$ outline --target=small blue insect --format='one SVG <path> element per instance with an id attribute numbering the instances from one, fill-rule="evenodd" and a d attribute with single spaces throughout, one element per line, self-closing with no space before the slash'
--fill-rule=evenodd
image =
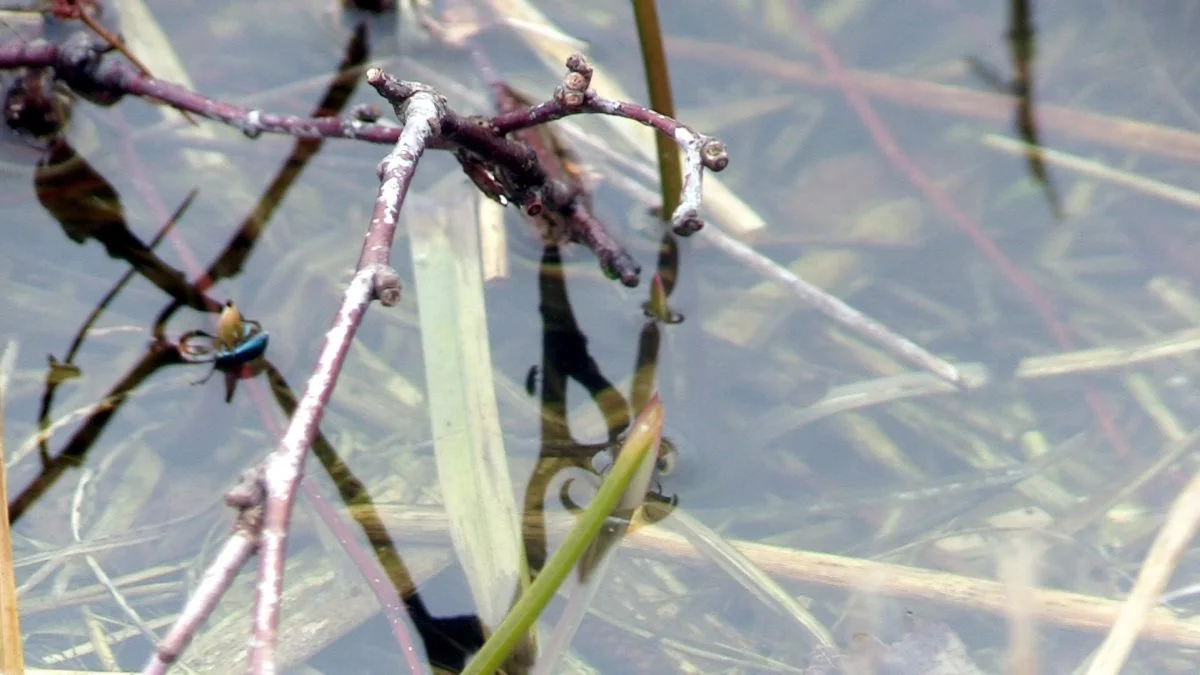
<path id="1" fill-rule="evenodd" d="M 225 306 L 218 321 L 217 336 L 201 330 L 188 331 L 179 339 L 179 351 L 184 360 L 193 363 L 212 363 L 213 367 L 205 377 L 192 384 L 204 384 L 217 370 L 235 375 L 241 367 L 261 357 L 266 351 L 269 341 L 269 334 L 257 321 L 244 319 L 230 300 Z M 196 338 L 205 338 L 210 345 L 195 344 Z"/>
<path id="2" fill-rule="evenodd" d="M 231 349 L 218 350 L 213 357 L 214 369 L 230 369 L 251 362 L 264 354 L 269 342 L 269 333 L 262 330 L 260 325 L 256 322 L 247 322 L 244 329 L 242 341 Z"/>

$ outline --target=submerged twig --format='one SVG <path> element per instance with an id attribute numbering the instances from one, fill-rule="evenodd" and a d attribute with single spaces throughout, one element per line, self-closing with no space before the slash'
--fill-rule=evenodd
<path id="1" fill-rule="evenodd" d="M 1103 162 L 1086 158 L 1040 145 L 1032 146 L 1028 143 L 997 134 L 987 134 L 982 137 L 982 144 L 1010 154 L 1020 155 L 1037 153 L 1046 164 L 1071 171 L 1114 184 L 1192 209 L 1200 209 L 1200 194 L 1193 190 L 1112 167 Z"/>
<path id="2" fill-rule="evenodd" d="M 136 609 L 128 601 L 115 585 L 112 579 L 99 563 L 95 555 L 89 552 L 83 554 L 84 561 L 91 570 L 99 583 L 106 590 L 113 601 L 142 635 L 155 644 L 159 641 L 158 636 Z M 76 544 L 82 544 L 82 515 L 87 487 L 93 476 L 93 471 L 86 468 L 80 472 L 80 477 L 73 498 L 70 521 L 71 534 Z"/>
<path id="3" fill-rule="evenodd" d="M 1003 582 L 889 562 L 830 554 L 742 540 L 729 540 L 730 544 L 771 576 L 793 583 L 847 590 L 869 587 L 874 594 L 912 601 L 925 601 L 1004 617 L 1008 611 L 1009 593 Z M 1121 602 L 1094 595 L 1039 587 L 1030 590 L 1030 615 L 1046 626 L 1093 632 L 1109 630 L 1121 609 Z M 643 527 L 631 532 L 621 543 L 629 553 L 691 565 L 709 563 L 705 554 L 684 536 L 659 527 Z M 441 510 L 409 505 L 379 511 L 389 530 L 414 541 L 446 541 L 447 520 Z M 1164 608 L 1151 611 L 1142 639 L 1193 648 L 1200 647 L 1200 619 L 1178 616 Z M 576 520 L 567 514 L 555 514 L 538 523 L 553 533 L 566 533 Z"/>
<path id="4" fill-rule="evenodd" d="M 830 319 L 856 333 L 868 337 L 895 355 L 934 374 L 960 388 L 968 388 L 969 384 L 956 366 L 937 356 L 837 298 L 809 283 L 789 270 L 759 253 L 749 246 L 731 237 L 714 227 L 704 229 L 703 236 L 719 249 L 767 277 L 780 283 L 792 294 Z"/>
<path id="5" fill-rule="evenodd" d="M 792 619 L 819 643 L 831 647 L 836 647 L 836 642 L 827 628 L 805 607 L 726 539 L 681 508 L 673 512 L 671 524 L 681 531 L 688 541 L 698 552 L 708 557 L 725 571 L 735 580 L 769 607 Z"/>
<path id="6" fill-rule="evenodd" d="M 1200 473 L 1197 473 L 1176 499 L 1143 564 L 1129 597 L 1123 605 L 1111 630 L 1095 655 L 1085 675 L 1115 675 L 1121 671 L 1135 642 L 1150 623 L 1160 595 L 1165 588 L 1181 558 L 1191 544 L 1200 526 Z"/>

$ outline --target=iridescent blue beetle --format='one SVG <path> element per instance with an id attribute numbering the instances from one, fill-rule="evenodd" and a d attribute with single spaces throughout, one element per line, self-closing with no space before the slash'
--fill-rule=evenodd
<path id="1" fill-rule="evenodd" d="M 218 370 L 235 376 L 241 368 L 262 356 L 266 351 L 269 340 L 269 333 L 263 330 L 258 321 L 243 319 L 233 302 L 229 301 L 225 306 L 218 321 L 217 334 L 213 335 L 201 330 L 188 331 L 179 339 L 179 351 L 184 360 L 193 363 L 212 363 L 213 367 L 205 377 L 193 384 L 204 384 Z M 194 344 L 197 338 L 205 338 L 210 344 Z"/>

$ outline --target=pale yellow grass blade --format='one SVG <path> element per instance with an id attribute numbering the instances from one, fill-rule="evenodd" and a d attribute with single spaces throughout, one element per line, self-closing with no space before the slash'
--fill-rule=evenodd
<path id="1" fill-rule="evenodd" d="M 8 498 L 6 479 L 4 440 L 4 399 L 8 381 L 15 363 L 17 352 L 16 341 L 9 341 L 0 357 L 0 671 L 6 675 L 23 675 L 24 670 L 18 606 L 14 575 L 15 569 L 7 504 Z"/>
<path id="2" fill-rule="evenodd" d="M 455 550 L 464 569 L 481 620 L 488 631 L 499 625 L 522 587 L 526 573 L 519 518 L 503 443 L 493 384 L 475 199 L 459 196 L 437 200 L 442 206 L 411 198 L 404 211 L 411 240 L 431 424 L 438 474 Z"/>

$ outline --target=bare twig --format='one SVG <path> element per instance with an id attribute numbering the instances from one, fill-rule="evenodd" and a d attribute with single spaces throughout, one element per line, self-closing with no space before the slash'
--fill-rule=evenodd
<path id="1" fill-rule="evenodd" d="M 671 221 L 676 231 L 682 234 L 699 230 L 703 225 L 698 215 L 701 193 L 702 172 L 704 168 L 719 172 L 728 165 L 729 159 L 724 144 L 719 140 L 696 132 L 686 125 L 645 107 L 630 103 L 603 98 L 590 89 L 592 70 L 582 54 L 575 54 L 567 59 L 568 73 L 552 99 L 527 109 L 496 116 L 491 121 L 493 129 L 497 134 L 504 134 L 582 113 L 599 113 L 627 118 L 655 129 L 674 140 L 685 152 L 684 181 L 680 204 L 672 214 Z"/>
<path id="2" fill-rule="evenodd" d="M 266 132 L 287 134 L 300 138 L 348 138 L 383 144 L 395 143 L 401 131 L 394 125 L 362 122 L 356 117 L 325 117 L 311 118 L 275 114 L 215 100 L 176 84 L 146 76 L 126 62 L 102 58 L 84 33 L 79 33 L 60 45 L 39 41 L 30 42 L 10 40 L 0 45 L 0 69 L 24 67 L 54 67 L 56 76 L 74 88 L 84 91 L 102 90 L 117 96 L 127 94 L 139 96 L 167 103 L 178 109 L 233 126 L 252 138 Z"/>
<path id="3" fill-rule="evenodd" d="M 343 297 L 343 302 L 326 337 L 316 365 L 280 445 L 265 461 L 264 480 L 267 497 L 262 537 L 251 652 L 251 671 L 259 675 L 276 672 L 275 653 L 284 571 L 287 531 L 306 456 L 356 331 L 371 300 L 377 298 L 386 305 L 398 303 L 401 291 L 397 274 L 387 265 L 397 219 L 419 158 L 441 131 L 446 101 L 425 85 L 400 81 L 375 68 L 367 70 L 367 81 L 393 105 L 405 127 L 396 145 L 379 167 L 381 186 L 356 273 Z"/>
<path id="4" fill-rule="evenodd" d="M 15 67 L 46 68 L 61 82 L 107 103 L 129 94 L 157 100 L 233 126 L 252 138 L 265 131 L 286 133 L 302 138 L 349 138 L 396 145 L 378 167 L 381 185 L 354 279 L 348 286 L 303 395 L 275 451 L 262 462 L 250 487 L 229 498 L 244 513 L 235 532 L 210 568 L 201 587 L 146 668 L 146 672 L 162 672 L 177 659 L 251 553 L 261 549 L 250 657 L 254 673 L 274 673 L 287 532 L 297 488 L 303 483 L 303 465 L 352 340 L 369 303 L 376 298 L 388 307 L 400 301 L 400 281 L 388 262 L 398 217 L 419 158 L 427 148 L 453 150 L 480 188 L 498 201 L 517 204 L 528 217 L 547 213 L 570 225 L 573 237 L 593 248 L 605 269 L 628 285 L 637 284 L 638 265 L 590 213 L 584 191 L 544 169 L 537 152 L 523 141 L 505 137 L 488 118 L 467 117 L 449 110 L 443 97 L 426 85 L 398 80 L 373 67 L 366 78 L 394 107 L 403 127 L 373 122 L 374 116 L 304 118 L 275 115 L 210 99 L 180 86 L 154 79 L 118 60 L 104 58 L 93 41 L 79 33 L 61 44 L 15 41 L 0 44 L 0 69 Z M 721 170 L 728 161 L 721 143 L 640 106 L 600 98 L 588 89 L 591 70 L 582 56 L 570 58 L 568 75 L 550 103 L 529 107 L 553 118 L 595 111 L 635 119 L 669 134 L 685 150 L 691 164 L 675 222 L 678 228 L 698 230 L 699 190 L 702 168 Z M 396 593 L 383 593 L 377 583 L 372 586 L 393 623 L 399 624 L 403 604 Z M 414 672 L 426 671 L 406 633 L 392 626 Z M 511 130 L 527 129 L 538 121 L 517 122 L 523 113 L 509 109 Z"/>
<path id="5" fill-rule="evenodd" d="M 343 301 L 325 341 L 306 390 L 276 451 L 265 459 L 252 482 L 257 488 L 239 490 L 230 499 L 231 504 L 255 515 L 252 527 L 239 527 L 206 573 L 204 582 L 169 635 L 163 640 L 145 672 L 162 673 L 179 655 L 230 584 L 236 571 L 257 547 L 262 547 L 250 655 L 253 673 L 274 673 L 287 529 L 297 489 L 302 482 L 304 461 L 355 333 L 370 302 L 375 298 L 388 307 L 400 301 L 401 288 L 398 276 L 388 263 L 398 216 L 420 156 L 439 133 L 446 106 L 442 97 L 425 85 L 400 81 L 372 68 L 366 78 L 394 106 L 405 127 L 396 144 L 378 168 L 381 185 L 355 275 L 344 294 Z M 394 629 L 414 672 L 427 672 L 427 666 L 417 658 L 414 646 L 404 630 Z M 401 611 L 395 598 L 380 598 L 390 618 Z M 254 511 L 249 511 L 257 490 L 261 491 Z"/>
<path id="6" fill-rule="evenodd" d="M 571 70 L 552 100 L 524 111 L 489 119 L 461 115 L 443 106 L 439 133 L 429 140 L 429 148 L 453 150 L 476 185 L 491 198 L 520 206 L 529 217 L 547 210 L 571 226 L 573 237 L 595 251 L 605 272 L 629 286 L 637 285 L 640 270 L 634 260 L 589 212 L 578 189 L 547 174 L 535 152 L 525 143 L 504 137 L 505 133 L 578 113 L 600 113 L 633 119 L 670 135 L 684 150 L 688 159 L 682 202 L 672 218 L 677 230 L 693 231 L 701 226 L 698 215 L 702 168 L 720 171 L 729 161 L 722 142 L 696 132 L 670 118 L 634 104 L 601 98 L 587 90 L 591 70 L 582 56 L 575 55 L 567 62 Z M 18 67 L 53 68 L 56 77 L 79 91 L 105 95 L 109 101 L 131 94 L 169 103 L 176 108 L 227 124 L 254 138 L 264 132 L 285 133 L 301 138 L 346 138 L 378 143 L 396 143 L 401 131 L 393 125 L 363 121 L 363 115 L 344 117 L 303 117 L 279 115 L 214 100 L 180 86 L 145 76 L 125 62 L 104 58 L 81 33 L 59 45 L 37 42 L 10 41 L 0 45 L 0 69 Z"/>
<path id="7" fill-rule="evenodd" d="M 209 617 L 226 590 L 230 587 L 238 572 L 257 547 L 262 523 L 263 506 L 265 495 L 260 467 L 244 472 L 241 483 L 226 494 L 226 503 L 239 511 L 231 536 L 205 571 L 183 610 L 167 634 L 158 644 L 153 655 L 143 671 L 143 675 L 165 675 L 169 666 L 177 660 L 200 627 Z"/>

